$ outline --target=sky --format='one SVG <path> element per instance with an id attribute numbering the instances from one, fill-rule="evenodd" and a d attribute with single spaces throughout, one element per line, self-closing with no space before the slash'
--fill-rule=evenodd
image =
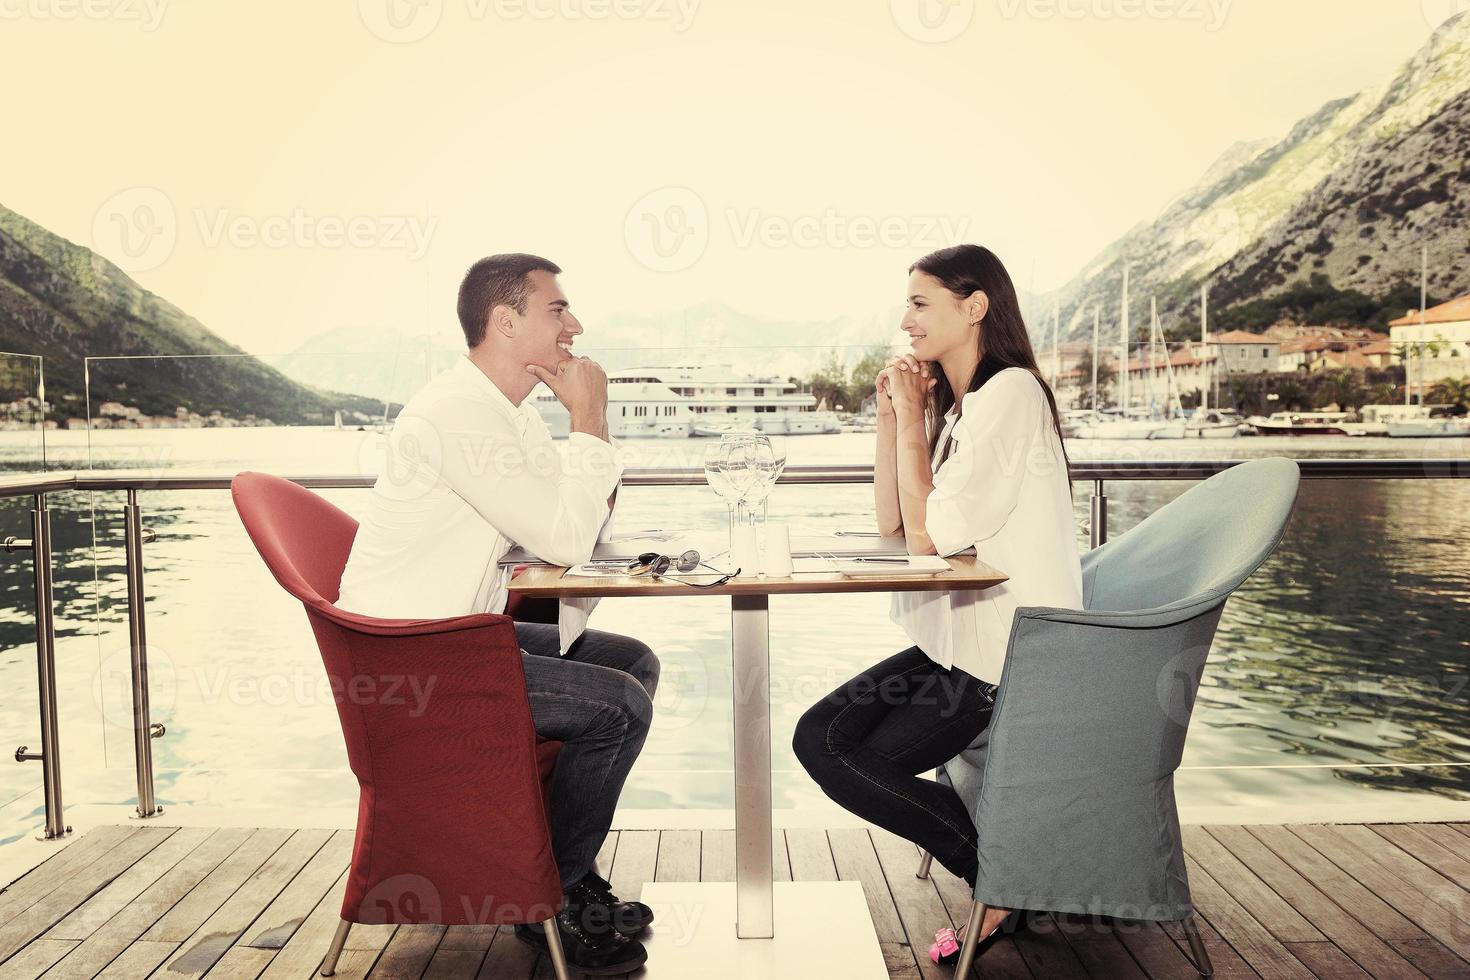
<path id="1" fill-rule="evenodd" d="M 7 97 L 0 203 L 110 259 L 230 341 L 261 355 L 290 352 L 309 337 L 340 327 L 389 327 L 456 340 L 455 289 L 469 263 L 490 252 L 535 251 L 564 266 L 563 284 L 590 336 L 613 311 L 653 315 L 717 300 L 753 316 L 797 322 L 873 316 L 901 305 L 908 264 L 931 249 L 966 240 L 993 247 L 1024 291 L 1061 285 L 1107 244 L 1162 209 L 1236 141 L 1279 136 L 1322 103 L 1382 82 L 1467 0 L 371 0 L 0 0 L 0 75 Z"/>

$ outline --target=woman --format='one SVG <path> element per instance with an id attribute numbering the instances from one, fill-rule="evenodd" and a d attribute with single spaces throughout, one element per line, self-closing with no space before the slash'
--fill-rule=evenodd
<path id="1" fill-rule="evenodd" d="M 1017 606 L 1082 607 L 1081 576 L 1065 450 L 1054 396 L 1038 370 L 1011 279 L 996 255 L 980 246 L 960 245 L 930 254 L 910 267 L 907 308 L 901 326 L 911 339 L 912 352 L 889 363 L 877 380 L 878 419 L 874 485 L 879 531 L 905 537 L 910 554 L 951 555 L 973 546 L 980 559 L 1009 575 L 1008 583 L 979 592 L 895 594 L 891 614 L 915 645 L 865 671 L 810 708 L 797 725 L 793 748 L 806 770 L 832 799 L 868 821 L 917 843 L 973 887 L 976 879 L 978 833 L 957 792 L 926 777 L 972 744 L 989 724 Z M 1009 909 L 988 909 L 982 925 L 981 949 L 1006 921 Z"/>

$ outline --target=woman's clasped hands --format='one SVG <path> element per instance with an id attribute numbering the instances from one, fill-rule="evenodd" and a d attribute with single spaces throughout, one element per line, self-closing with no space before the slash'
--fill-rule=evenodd
<path id="1" fill-rule="evenodd" d="M 880 415 L 892 413 L 908 418 L 922 417 L 928 392 L 937 384 L 937 379 L 931 376 L 932 366 L 929 362 L 918 361 L 911 353 L 890 360 L 876 378 L 877 408 Z"/>

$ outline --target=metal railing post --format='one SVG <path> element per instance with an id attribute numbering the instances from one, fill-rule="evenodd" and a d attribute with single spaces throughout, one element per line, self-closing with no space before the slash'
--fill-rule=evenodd
<path id="1" fill-rule="evenodd" d="M 137 790 L 137 813 L 140 818 L 152 817 L 162 812 L 162 808 L 156 805 L 151 740 L 163 733 L 163 727 L 151 724 L 150 712 L 143 570 L 143 545 L 148 538 L 143 528 L 136 489 L 128 489 L 125 509 L 125 550 L 129 627 L 132 706 Z"/>
<path id="2" fill-rule="evenodd" d="M 57 710 L 53 607 L 51 521 L 45 493 L 37 493 L 34 497 L 31 551 L 33 560 L 36 610 L 36 637 L 41 749 L 39 754 L 25 754 L 23 749 L 16 754 L 18 759 L 38 759 L 42 762 L 45 811 L 45 840 L 60 838 L 72 830 L 64 823 Z"/>
<path id="3" fill-rule="evenodd" d="M 1107 542 L 1107 497 L 1105 491 L 1105 481 L 1101 479 L 1096 479 L 1091 499 L 1090 516 L 1090 544 L 1092 548 L 1096 548 Z"/>

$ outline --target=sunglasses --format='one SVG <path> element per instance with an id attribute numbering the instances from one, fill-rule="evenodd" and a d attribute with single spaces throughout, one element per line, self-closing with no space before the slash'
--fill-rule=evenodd
<path id="1" fill-rule="evenodd" d="M 626 565 L 630 575 L 650 574 L 655 580 L 667 577 L 671 580 L 696 588 L 712 588 L 728 583 L 740 570 L 725 574 L 703 562 L 698 551 L 689 550 L 677 556 L 664 555 L 654 552 L 643 553 Z M 701 567 L 707 568 L 721 577 L 711 582 L 692 582 L 668 574 L 670 569 L 682 573 L 693 572 Z"/>

